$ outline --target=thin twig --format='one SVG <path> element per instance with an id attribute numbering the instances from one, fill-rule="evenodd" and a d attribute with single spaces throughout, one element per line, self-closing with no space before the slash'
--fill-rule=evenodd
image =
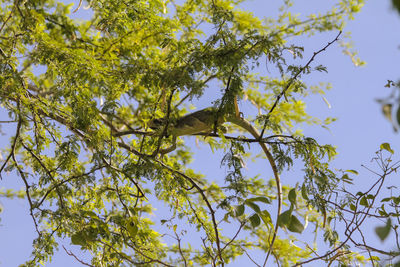
<path id="1" fill-rule="evenodd" d="M 91 265 L 78 258 L 72 251 L 68 251 L 64 246 L 64 245 L 62 246 L 63 248 L 67 254 L 68 255 L 74 257 L 77 261 L 83 265 L 87 266 L 94 267 L 94 265 Z"/>
<path id="2" fill-rule="evenodd" d="M 260 136 L 261 140 L 263 136 L 266 129 L 267 123 L 271 114 L 274 110 L 280 101 L 283 95 L 284 96 L 286 92 L 303 71 L 304 72 L 307 67 L 312 63 L 317 55 L 324 51 L 331 45 L 338 40 L 339 36 L 341 35 L 342 31 L 340 31 L 336 37 L 335 38 L 335 39 L 330 42 L 325 46 L 321 49 L 316 52 L 313 53 L 313 55 L 307 63 L 300 69 L 299 69 L 297 73 L 291 77 L 289 81 L 285 87 L 276 98 L 275 102 L 274 103 L 267 114 L 265 120 Z"/>

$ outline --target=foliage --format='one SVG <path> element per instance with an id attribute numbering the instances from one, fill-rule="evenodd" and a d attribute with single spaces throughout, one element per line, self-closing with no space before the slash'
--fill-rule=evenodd
<path id="1" fill-rule="evenodd" d="M 326 124 L 306 114 L 304 100 L 311 92 L 324 94 L 323 88 L 307 86 L 300 78 L 316 71 L 327 71 L 324 66 L 314 65 L 317 55 L 327 50 L 345 24 L 362 7 L 362 1 L 340 0 L 325 14 L 309 14 L 303 20 L 290 12 L 291 1 L 283 1 L 278 18 L 262 20 L 239 8 L 241 1 L 227 0 L 190 0 L 181 3 L 157 0 L 94 0 L 90 1 L 86 20 L 71 19 L 72 6 L 52 0 L 27 1 L 3 1 L 0 7 L 0 96 L 3 112 L 15 126 L 0 171 L 16 173 L 25 184 L 24 193 L 37 234 L 31 258 L 26 261 L 25 266 L 37 266 L 50 260 L 61 239 L 70 240 L 73 249 L 80 248 L 91 255 L 91 263 L 83 264 L 98 266 L 161 265 L 172 266 L 225 265 L 242 256 L 254 261 L 248 250 L 255 249 L 264 256 L 261 265 L 273 260 L 285 266 L 321 260 L 330 264 L 335 261 L 343 265 L 375 260 L 379 252 L 350 238 L 370 213 L 376 196 L 370 193 L 349 194 L 342 187 L 352 182 L 353 170 L 336 173 L 327 164 L 336 154 L 333 146 L 320 144 L 312 138 L 304 136 L 296 128 L 300 123 Z M 248 138 L 246 133 L 236 134 L 240 129 L 231 124 L 228 135 L 222 132 L 206 133 L 203 141 L 214 151 L 224 154 L 220 162 L 227 167 L 227 176 L 215 183 L 188 167 L 193 155 L 180 139 L 175 151 L 162 156 L 159 152 L 173 142 L 173 137 L 166 134 L 169 123 L 173 124 L 198 99 L 206 101 L 223 113 L 231 113 L 233 100 L 238 96 L 246 100 L 257 108 L 259 115 L 251 122 L 262 132 L 259 140 Z M 246 174 L 243 161 L 251 155 L 266 160 L 248 147 L 260 141 L 269 146 L 279 172 L 290 169 L 296 164 L 303 164 L 304 176 L 301 185 L 283 186 L 284 204 L 288 207 L 277 219 L 273 215 L 279 185 L 263 170 L 261 175 L 251 176 Z M 303 58 L 304 47 L 292 43 L 293 37 L 307 36 L 332 30 L 335 37 L 304 63 Z M 329 249 L 315 256 L 317 248 L 301 240 L 301 232 L 316 233 L 321 231 Z M 154 118 L 161 118 L 167 124 L 162 132 L 153 132 L 147 127 Z M 380 182 L 398 167 L 384 160 L 380 150 L 378 157 L 385 167 Z M 389 227 L 397 227 L 392 219 L 376 232 L 383 239 L 387 236 Z M 261 75 L 259 66 L 264 62 L 276 75 Z M 334 227 L 341 222 L 347 227 L 343 235 Z M 7 191 L 0 196 L 9 197 L 22 195 Z M 399 204 L 394 196 L 381 201 Z M 280 228 L 276 241 L 272 238 L 277 224 Z M 362 257 L 359 250 L 368 248 L 368 257 Z M 244 111 L 242 115 L 250 120 L 255 115 Z M 387 144 L 380 148 L 390 151 Z M 384 213 L 388 218 L 395 213 Z"/>

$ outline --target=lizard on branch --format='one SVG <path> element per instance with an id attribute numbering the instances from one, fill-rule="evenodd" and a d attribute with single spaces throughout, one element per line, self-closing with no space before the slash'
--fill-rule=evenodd
<path id="1" fill-rule="evenodd" d="M 162 155 L 173 151 L 176 147 L 176 139 L 178 136 L 191 135 L 202 133 L 211 133 L 218 127 L 221 129 L 223 122 L 229 122 L 238 126 L 248 132 L 257 140 L 268 160 L 272 169 L 276 183 L 278 196 L 277 195 L 278 203 L 278 208 L 275 228 L 274 231 L 267 254 L 267 259 L 270 254 L 278 231 L 278 221 L 282 208 L 282 188 L 278 169 L 273 156 L 267 147 L 265 143 L 260 140 L 261 136 L 258 130 L 247 120 L 241 117 L 237 107 L 237 103 L 235 100 L 235 114 L 227 114 L 218 116 L 218 109 L 213 107 L 206 108 L 189 114 L 177 119 L 176 121 L 171 123 L 167 130 L 167 135 L 173 135 L 173 145 L 168 148 L 158 150 Z M 149 127 L 154 130 L 162 129 L 162 127 L 165 123 L 165 119 L 155 119 L 150 122 Z"/>

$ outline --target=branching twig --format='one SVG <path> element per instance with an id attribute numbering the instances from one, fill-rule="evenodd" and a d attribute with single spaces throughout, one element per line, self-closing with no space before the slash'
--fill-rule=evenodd
<path id="1" fill-rule="evenodd" d="M 52 174 L 50 170 L 48 170 L 48 169 L 43 162 L 30 148 L 26 146 L 24 142 L 21 142 L 21 144 L 31 155 L 39 164 L 47 174 L 54 184 L 56 184 L 56 180 Z M 59 198 L 61 208 L 64 208 L 64 204 L 62 194 L 59 189 L 59 186 L 55 187 L 54 187 L 56 191 Z"/>
<path id="2" fill-rule="evenodd" d="M 64 250 L 67 254 L 68 255 L 74 257 L 77 261 L 83 265 L 87 266 L 94 267 L 94 265 L 91 265 L 78 258 L 72 251 L 68 251 L 64 246 L 62 246 Z"/>
<path id="3" fill-rule="evenodd" d="M 274 103 L 267 114 L 265 120 L 260 136 L 261 140 L 263 136 L 266 129 L 267 123 L 271 114 L 274 110 L 280 101 L 280 99 L 284 96 L 286 92 L 294 82 L 299 77 L 301 73 L 305 71 L 314 60 L 317 55 L 324 51 L 331 45 L 338 40 L 339 36 L 341 35 L 342 31 L 340 31 L 336 37 L 335 38 L 335 39 L 330 42 L 325 46 L 321 49 L 316 52 L 313 53 L 313 55 L 308 62 L 293 75 L 290 79 L 285 87 L 276 98 L 275 102 Z"/>
<path id="4" fill-rule="evenodd" d="M 230 241 L 226 243 L 224 247 L 220 250 L 222 251 L 226 248 L 236 239 L 240 232 L 242 228 L 245 224 L 247 222 L 243 221 L 245 222 L 241 222 L 240 225 L 240 226 L 236 233 Z"/>
<path id="5" fill-rule="evenodd" d="M 11 148 L 11 150 L 9 154 L 6 159 L 2 165 L 0 169 L 0 179 L 2 179 L 2 178 L 1 174 L 6 166 L 10 159 L 13 155 L 15 152 L 15 150 L 18 138 L 19 138 L 20 131 L 22 123 L 22 119 L 19 119 L 18 122 L 15 135 L 14 138 Z"/>

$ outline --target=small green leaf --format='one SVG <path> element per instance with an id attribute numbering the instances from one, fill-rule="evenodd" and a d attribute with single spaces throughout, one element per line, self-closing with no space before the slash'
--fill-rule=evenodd
<path id="1" fill-rule="evenodd" d="M 352 180 L 353 181 L 352 177 L 351 179 L 348 174 L 344 174 L 341 179 L 344 181 L 342 182 L 345 182 L 349 184 L 353 184 Z"/>
<path id="2" fill-rule="evenodd" d="M 245 206 L 242 204 L 243 205 L 239 205 L 235 207 L 235 215 L 238 217 L 243 215 L 245 210 Z"/>
<path id="3" fill-rule="evenodd" d="M 263 221 L 266 226 L 269 226 L 271 223 L 272 222 L 270 213 L 266 210 L 264 210 L 260 212 L 259 215 Z"/>
<path id="4" fill-rule="evenodd" d="M 249 217 L 251 224 L 252 227 L 254 228 L 260 225 L 261 221 L 259 216 L 256 213 L 254 214 L 253 215 Z"/>
<path id="5" fill-rule="evenodd" d="M 290 202 L 294 205 L 296 205 L 297 204 L 296 199 L 296 192 L 294 188 L 290 190 L 288 194 L 288 198 Z"/>
<path id="6" fill-rule="evenodd" d="M 315 67 L 315 70 L 321 72 L 326 72 L 327 73 L 328 72 L 326 67 L 322 65 L 319 65 Z"/>
<path id="7" fill-rule="evenodd" d="M 379 238 L 383 241 L 386 239 L 390 232 L 391 228 L 391 219 L 389 218 L 385 226 L 380 226 L 375 228 L 375 231 Z"/>
<path id="8" fill-rule="evenodd" d="M 380 149 L 383 150 L 385 150 L 391 153 L 392 154 L 394 154 L 394 151 L 391 147 L 389 143 L 383 143 L 380 145 Z M 400 108 L 398 111 L 398 116 L 399 114 L 399 112 Z"/>
<path id="9" fill-rule="evenodd" d="M 346 172 L 351 173 L 357 175 L 358 175 L 358 172 L 355 170 L 349 169 L 351 170 L 346 170 Z"/>
<path id="10" fill-rule="evenodd" d="M 362 196 L 366 193 L 364 193 L 360 191 L 359 190 L 356 194 L 356 196 Z"/>
<path id="11" fill-rule="evenodd" d="M 349 204 L 350 210 L 355 211 L 356 210 L 356 206 L 354 204 L 350 204 L 350 206 Z"/>
<path id="12" fill-rule="evenodd" d="M 256 197 L 247 199 L 247 201 L 256 202 L 262 202 L 267 204 L 271 204 L 271 200 L 269 198 L 260 196 L 261 197 Z"/>
<path id="13" fill-rule="evenodd" d="M 378 211 L 378 213 L 382 216 L 388 216 L 388 213 L 386 212 L 384 204 L 383 203 Z"/>
<path id="14" fill-rule="evenodd" d="M 289 231 L 298 233 L 302 233 L 303 229 L 304 231 L 304 226 L 298 219 L 298 218 L 293 215 L 291 215 L 290 222 L 287 228 L 288 228 Z"/>
<path id="15" fill-rule="evenodd" d="M 231 212 L 230 214 L 229 212 L 225 214 L 222 220 L 226 222 L 230 223 L 229 218 L 231 216 Z"/>
<path id="16" fill-rule="evenodd" d="M 360 205 L 367 207 L 369 206 L 369 204 L 367 199 L 364 195 L 364 197 L 362 197 L 360 201 Z"/>
<path id="17" fill-rule="evenodd" d="M 302 197 L 306 200 L 309 200 L 305 185 L 306 184 L 303 184 L 301 190 Z"/>

